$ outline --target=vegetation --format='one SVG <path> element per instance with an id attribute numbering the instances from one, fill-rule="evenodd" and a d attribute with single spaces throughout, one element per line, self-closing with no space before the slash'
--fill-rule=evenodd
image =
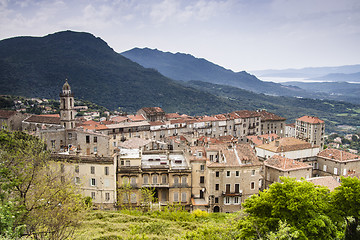
<path id="1" fill-rule="evenodd" d="M 232 233 L 237 231 L 233 224 L 236 214 L 230 214 L 218 213 L 208 214 L 199 210 L 189 213 L 178 208 L 169 206 L 161 211 L 153 211 L 145 212 L 134 209 L 130 210 L 123 210 L 115 212 L 111 211 L 106 212 L 102 211 L 95 211 L 88 213 L 80 228 L 76 230 L 74 237 L 78 239 L 153 239 L 231 239 Z M 229 234 L 227 238 L 225 234 Z"/>
<path id="2" fill-rule="evenodd" d="M 74 228 L 78 225 L 82 215 L 86 208 L 84 201 L 72 182 L 72 179 L 61 172 L 61 168 L 56 163 L 50 164 L 49 152 L 45 151 L 45 146 L 43 142 L 37 138 L 22 132 L 15 132 L 11 133 L 1 129 L 0 137 L 0 236 L 8 238 L 15 238 L 23 236 L 27 236 L 37 239 L 65 239 L 72 236 Z"/>

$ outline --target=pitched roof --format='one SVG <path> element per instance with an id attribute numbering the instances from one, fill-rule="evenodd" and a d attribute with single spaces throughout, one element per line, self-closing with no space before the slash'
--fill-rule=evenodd
<path id="1" fill-rule="evenodd" d="M 175 119 L 181 118 L 181 116 L 177 113 L 168 113 L 165 115 L 166 119 L 170 120 Z"/>
<path id="2" fill-rule="evenodd" d="M 16 111 L 6 110 L 0 110 L 0 118 L 3 119 L 7 119 L 16 114 L 17 113 Z"/>
<path id="3" fill-rule="evenodd" d="M 150 143 L 151 141 L 152 140 L 148 140 L 140 138 L 131 138 L 123 142 L 119 142 L 118 146 L 123 148 L 130 149 L 135 149 L 146 145 Z"/>
<path id="4" fill-rule="evenodd" d="M 319 177 L 307 179 L 306 180 L 310 182 L 314 183 L 314 185 L 318 185 L 328 187 L 330 191 L 332 191 L 337 187 L 341 185 L 333 176 L 325 176 L 323 177 Z"/>
<path id="5" fill-rule="evenodd" d="M 141 115 L 128 115 L 127 117 L 132 121 L 134 122 L 137 121 L 142 121 L 147 120 Z"/>
<path id="6" fill-rule="evenodd" d="M 60 125 L 60 117 L 51 117 L 40 115 L 31 115 L 31 116 L 23 121 L 27 122 L 42 123 L 51 124 Z"/>
<path id="7" fill-rule="evenodd" d="M 162 108 L 158 107 L 145 107 L 140 110 L 143 110 L 146 114 L 153 115 L 151 114 L 165 113 Z"/>
<path id="8" fill-rule="evenodd" d="M 285 138 L 281 138 L 275 141 L 269 142 L 271 143 L 263 144 L 256 147 L 260 148 L 274 152 L 284 152 L 300 150 L 312 148 L 316 148 L 319 146 L 312 146 L 312 144 L 302 140 L 291 137 L 287 137 Z"/>
<path id="9" fill-rule="evenodd" d="M 240 111 L 235 111 L 231 113 L 234 118 L 245 118 L 260 117 L 260 113 L 256 112 L 257 111 L 242 110 Z"/>
<path id="10" fill-rule="evenodd" d="M 338 161 L 343 161 L 356 160 L 360 161 L 360 156 L 352 153 L 336 149 L 330 149 L 328 148 L 318 153 L 318 156 L 321 157 Z"/>
<path id="11" fill-rule="evenodd" d="M 291 159 L 277 155 L 275 155 L 270 158 L 264 161 L 265 166 L 278 169 L 278 170 L 287 171 L 299 170 L 300 169 L 312 168 L 312 166 L 303 162 L 301 162 Z"/>
<path id="12" fill-rule="evenodd" d="M 264 110 L 260 111 L 259 110 L 260 117 L 261 115 L 261 121 L 284 121 L 287 119 L 285 118 L 284 118 L 273 113 L 268 112 Z"/>
<path id="13" fill-rule="evenodd" d="M 121 122 L 128 121 L 128 117 L 126 116 L 115 116 L 117 117 L 113 117 L 112 116 L 111 121 L 117 122 Z"/>
<path id="14" fill-rule="evenodd" d="M 299 118 L 296 120 L 301 121 L 314 124 L 324 123 L 325 122 L 317 117 L 311 116 L 304 116 Z"/>

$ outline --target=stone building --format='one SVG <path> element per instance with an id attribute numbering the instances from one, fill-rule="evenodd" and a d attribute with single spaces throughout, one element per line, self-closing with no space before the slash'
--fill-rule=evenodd
<path id="1" fill-rule="evenodd" d="M 52 159 L 60 163 L 61 171 L 63 177 L 69 177 L 73 179 L 75 185 L 79 186 L 80 189 L 83 196 L 92 198 L 92 203 L 95 208 L 112 210 L 116 208 L 117 199 L 116 192 L 116 168 L 113 158 L 105 157 L 98 158 L 90 157 L 83 157 L 59 154 L 53 154 Z"/>
<path id="2" fill-rule="evenodd" d="M 162 121 L 166 120 L 165 117 L 165 113 L 162 108 L 158 107 L 145 107 L 138 110 L 137 115 L 141 115 L 147 119 L 145 120 L 151 121 L 149 122 Z"/>
<path id="3" fill-rule="evenodd" d="M 22 130 L 22 122 L 26 117 L 27 116 L 23 114 L 15 111 L 7 110 L 1 110 L 0 108 L 0 129 L 7 129 L 10 131 L 18 131 Z"/>
<path id="4" fill-rule="evenodd" d="M 259 111 L 259 112 L 261 119 L 261 135 L 268 134 L 276 134 L 280 137 L 284 137 L 285 135 L 285 123 L 286 119 L 275 114 L 262 110 L 263 111 Z"/>
<path id="5" fill-rule="evenodd" d="M 261 181 L 261 169 L 262 165 L 257 158 L 249 144 L 216 144 L 212 145 L 191 147 L 190 153 L 189 157 L 192 169 L 192 181 L 193 209 L 200 209 L 212 212 L 234 212 L 240 210 L 242 202 L 250 196 L 259 192 L 259 185 Z"/>
<path id="6" fill-rule="evenodd" d="M 317 161 L 314 167 L 314 174 L 317 176 L 333 176 L 338 179 L 342 176 L 346 176 L 358 173 L 360 173 L 360 156 L 355 154 L 340 150 L 336 149 L 325 149 L 317 154 Z"/>
<path id="7" fill-rule="evenodd" d="M 275 155 L 268 159 L 264 162 L 265 170 L 264 185 L 267 189 L 271 183 L 277 182 L 281 182 L 280 177 L 284 176 L 285 177 L 296 178 L 298 181 L 302 178 L 309 179 L 312 175 L 312 166 L 304 162 L 300 162 L 295 160 L 284 157 L 277 155 Z"/>
<path id="8" fill-rule="evenodd" d="M 183 205 L 186 209 L 190 210 L 191 200 L 191 169 L 184 156 L 183 151 L 157 150 L 152 150 L 152 146 L 153 141 L 145 141 L 138 139 L 139 144 L 125 147 L 123 144 L 119 147 L 119 151 L 115 157 L 118 163 L 117 175 L 118 181 L 119 199 L 132 206 L 141 206 L 141 188 L 145 188 L 154 189 L 155 197 L 159 201 L 160 205 L 165 205 L 177 203 Z M 124 192 L 123 187 L 130 183 L 131 189 L 129 193 Z M 131 197 L 127 201 L 127 196 Z"/>
<path id="9" fill-rule="evenodd" d="M 295 127 L 295 132 L 296 138 L 306 141 L 314 145 L 318 145 L 322 150 L 324 145 L 325 125 L 324 121 L 316 117 L 312 116 L 304 116 L 297 119 L 296 118 Z"/>
<path id="10" fill-rule="evenodd" d="M 289 137 L 285 138 L 281 138 L 266 144 L 260 145 L 255 147 L 257 155 L 261 160 L 265 160 L 275 155 L 278 155 L 303 162 L 308 162 L 313 166 L 316 161 L 317 155 L 320 151 L 320 147 L 299 139 Z"/>

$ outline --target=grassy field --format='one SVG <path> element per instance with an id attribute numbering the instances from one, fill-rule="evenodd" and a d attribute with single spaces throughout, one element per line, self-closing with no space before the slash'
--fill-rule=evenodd
<path id="1" fill-rule="evenodd" d="M 214 213 L 210 214 L 200 211 L 194 211 L 192 214 L 184 211 L 170 211 L 166 209 L 163 211 L 155 211 L 144 213 L 138 210 L 106 211 L 91 211 L 86 215 L 82 224 L 75 232 L 74 239 L 83 240 L 93 239 L 100 240 L 131 239 L 225 239 L 233 235 L 229 232 L 234 232 L 236 214 Z"/>

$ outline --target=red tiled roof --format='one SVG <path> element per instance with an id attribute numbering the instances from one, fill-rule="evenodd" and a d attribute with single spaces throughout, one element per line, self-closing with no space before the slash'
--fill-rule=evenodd
<path id="1" fill-rule="evenodd" d="M 45 114 L 40 116 L 51 117 L 55 117 L 60 118 L 60 115 L 58 114 Z"/>
<path id="2" fill-rule="evenodd" d="M 316 124 L 320 123 L 324 123 L 324 121 L 319 119 L 318 117 L 310 116 L 304 116 L 302 117 L 301 117 L 296 120 L 301 121 L 303 121 L 304 122 Z"/>
<path id="3" fill-rule="evenodd" d="M 53 124 L 60 125 L 60 118 L 56 117 L 51 117 L 40 115 L 31 115 L 30 117 L 23 121 L 28 122 L 40 123 Z"/>
<path id="4" fill-rule="evenodd" d="M 117 123 L 121 122 L 128 121 L 128 117 L 126 116 L 117 116 L 112 118 L 111 117 L 111 121 L 117 122 Z"/>
<path id="5" fill-rule="evenodd" d="M 165 115 L 166 119 L 170 120 L 171 119 L 177 119 L 182 117 L 177 113 L 169 113 Z"/>
<path id="6" fill-rule="evenodd" d="M 171 125 L 172 124 L 179 123 L 183 123 L 187 122 L 183 119 L 177 119 L 173 120 L 170 120 Z"/>
<path id="7" fill-rule="evenodd" d="M 150 126 L 156 126 L 165 125 L 165 123 L 160 121 L 156 121 L 154 122 L 149 122 Z"/>
<path id="8" fill-rule="evenodd" d="M 231 113 L 236 118 L 245 118 L 260 117 L 260 113 L 256 112 L 257 111 L 242 110 L 240 111 L 235 111 Z"/>
<path id="9" fill-rule="evenodd" d="M 142 110 L 147 114 L 152 115 L 150 114 L 165 113 L 162 108 L 158 107 L 145 107 L 140 110 Z"/>
<path id="10" fill-rule="evenodd" d="M 0 110 L 0 118 L 4 119 L 8 119 L 9 118 L 17 113 L 16 111 L 6 110 Z"/>
<path id="11" fill-rule="evenodd" d="M 320 157 L 325 157 L 323 158 L 333 159 L 339 161 L 360 160 L 360 156 L 355 154 L 354 154 L 344 151 L 336 149 L 326 149 L 317 154 Z"/>
<path id="12" fill-rule="evenodd" d="M 130 120 L 135 122 L 136 121 L 143 121 L 146 119 L 141 115 L 129 115 L 127 116 Z"/>
<path id="13" fill-rule="evenodd" d="M 268 112 L 264 110 L 260 111 L 259 110 L 260 116 L 262 121 L 284 121 L 287 119 L 282 117 L 281 117 L 273 113 Z"/>
<path id="14" fill-rule="evenodd" d="M 312 166 L 303 162 L 301 162 L 291 159 L 277 155 L 275 155 L 268 159 L 264 162 L 266 166 L 275 168 L 279 169 L 283 171 L 287 171 L 300 169 L 307 168 L 312 168 Z"/>
<path id="15" fill-rule="evenodd" d="M 302 140 L 290 137 L 285 137 L 287 138 L 281 138 L 275 141 L 273 141 L 269 143 L 261 145 L 257 147 L 260 148 L 268 150 L 274 152 L 284 152 L 301 150 L 305 149 L 316 148 L 319 146 L 312 146 L 312 144 Z"/>

